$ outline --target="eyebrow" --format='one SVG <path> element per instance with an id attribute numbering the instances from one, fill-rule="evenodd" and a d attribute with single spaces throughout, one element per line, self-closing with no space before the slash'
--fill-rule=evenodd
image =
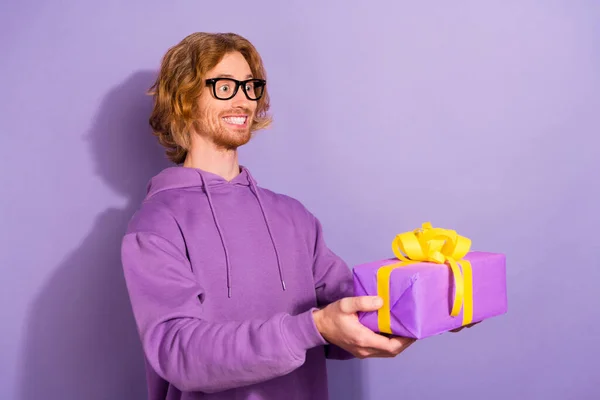
<path id="1" fill-rule="evenodd" d="M 229 74 L 220 74 L 215 77 L 220 78 L 228 78 L 235 79 L 233 75 Z M 248 74 L 245 79 L 249 79 L 253 78 L 253 76 L 252 74 Z"/>

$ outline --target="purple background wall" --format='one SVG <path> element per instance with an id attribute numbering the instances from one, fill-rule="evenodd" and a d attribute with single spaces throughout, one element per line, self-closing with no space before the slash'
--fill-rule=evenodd
<path id="1" fill-rule="evenodd" d="M 346 2 L 226 2 L 76 2 L 4 1 L 0 7 L 0 149 L 1 215 L 0 260 L 0 398 L 20 400 L 143 399 L 145 395 L 143 364 L 119 264 L 119 243 L 125 224 L 141 199 L 147 179 L 165 165 L 146 124 L 151 102 L 143 95 L 165 50 L 193 31 L 237 31 L 256 43 L 267 65 L 276 123 L 242 151 L 242 159 L 263 185 L 299 198 L 323 220 L 329 244 L 352 265 L 389 255 L 392 236 L 429 220 L 435 225 L 454 228 L 473 239 L 475 248 L 507 253 L 510 313 L 469 330 L 424 340 L 396 359 L 330 363 L 332 399 L 600 399 L 600 295 L 599 192 L 600 150 L 600 7 L 596 1 L 494 2 L 362 2 L 353 8 Z"/>

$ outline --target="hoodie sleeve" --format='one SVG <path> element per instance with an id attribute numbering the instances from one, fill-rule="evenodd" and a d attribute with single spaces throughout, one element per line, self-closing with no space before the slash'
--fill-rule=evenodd
<path id="1" fill-rule="evenodd" d="M 323 234 L 322 226 L 319 220 L 311 214 L 314 230 L 314 252 L 313 273 L 315 282 L 318 305 L 321 308 L 344 297 L 350 297 L 354 296 L 353 280 L 351 271 L 346 263 L 326 245 Z M 327 358 L 332 359 L 344 360 L 354 358 L 352 354 L 333 344 L 326 345 L 326 354 Z"/>
<path id="2" fill-rule="evenodd" d="M 266 319 L 257 319 L 238 322 L 209 322 L 202 319 L 199 297 L 203 291 L 194 276 L 182 245 L 159 234 L 139 231 L 126 233 L 122 245 L 122 261 L 129 295 L 145 355 L 153 368 L 159 375 L 183 391 L 197 391 L 211 393 L 261 382 L 289 373 L 304 363 L 307 349 L 327 344 L 315 327 L 311 309 L 298 315 L 281 313 Z"/>

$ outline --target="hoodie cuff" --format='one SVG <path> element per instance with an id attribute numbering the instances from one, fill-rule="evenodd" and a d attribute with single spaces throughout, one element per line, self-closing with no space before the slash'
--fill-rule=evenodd
<path id="1" fill-rule="evenodd" d="M 316 308 L 312 308 L 307 311 L 295 316 L 287 316 L 283 321 L 283 330 L 289 345 L 292 351 L 299 356 L 303 356 L 306 351 L 314 347 L 322 345 L 327 345 L 328 343 L 322 336 L 318 330 L 314 321 L 313 312 L 319 309 Z"/>

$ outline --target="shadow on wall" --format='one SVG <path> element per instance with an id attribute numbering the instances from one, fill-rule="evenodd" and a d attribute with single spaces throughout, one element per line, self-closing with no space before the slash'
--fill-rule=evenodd
<path id="1" fill-rule="evenodd" d="M 148 179 L 168 164 L 163 151 L 152 134 L 148 122 L 152 100 L 145 93 L 154 80 L 154 72 L 137 72 L 107 94 L 86 138 L 95 162 L 96 172 L 110 188 L 127 197 L 127 205 L 121 209 L 107 209 L 98 216 L 92 229 L 81 245 L 58 266 L 31 306 L 27 320 L 20 400 L 52 400 L 146 399 L 146 389 L 143 356 L 129 302 L 120 260 L 120 244 L 128 222 L 143 198 Z"/>
<path id="2" fill-rule="evenodd" d="M 162 149 L 151 132 L 147 121 L 151 110 L 151 98 L 145 94 L 156 76 L 152 71 L 137 72 L 107 94 L 86 138 L 96 167 L 96 172 L 109 187 L 127 198 L 127 205 L 121 209 L 108 209 L 99 214 L 91 230 L 80 246 L 63 261 L 32 303 L 27 321 L 22 360 L 23 369 L 19 400 L 66 400 L 147 399 L 143 354 L 131 309 L 121 266 L 120 255 L 121 240 L 129 220 L 144 197 L 148 180 L 169 164 Z M 360 360 L 329 361 L 328 366 L 331 400 L 361 400 L 363 396 Z"/>

